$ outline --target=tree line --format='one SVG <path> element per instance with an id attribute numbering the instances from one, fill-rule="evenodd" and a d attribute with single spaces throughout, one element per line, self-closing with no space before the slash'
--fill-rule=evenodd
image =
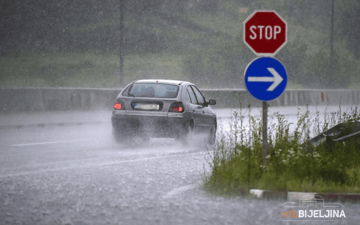
<path id="1" fill-rule="evenodd" d="M 94 52 L 119 54 L 120 1 L 124 6 L 124 54 L 154 54 L 167 52 L 184 55 L 184 73 L 211 87 L 219 86 L 215 79 L 222 79 L 222 87 L 234 88 L 243 85 L 239 78 L 245 67 L 255 56 L 243 45 L 241 28 L 235 35 L 230 31 L 220 29 L 215 25 L 221 17 L 230 22 L 229 26 L 237 27 L 242 26 L 241 22 L 255 9 L 274 9 L 289 23 L 289 29 L 299 30 L 277 56 L 286 65 L 291 80 L 303 87 L 321 88 L 328 80 L 331 3 L 327 0 L 298 0 L 228 0 L 224 1 L 208 0 L 91 0 L 83 1 L 61 0 L 56 1 L 42 0 L 26 0 L 22 1 L 0 0 L 0 56 L 39 52 Z M 360 45 L 357 43 L 360 37 L 360 2 L 355 0 L 343 1 L 335 0 L 335 28 L 334 39 L 336 43 L 334 61 L 337 81 L 333 87 L 347 87 L 351 81 L 342 78 L 344 73 L 354 73 L 357 69 L 353 64 L 359 60 Z M 238 10 L 246 9 L 245 13 Z"/>

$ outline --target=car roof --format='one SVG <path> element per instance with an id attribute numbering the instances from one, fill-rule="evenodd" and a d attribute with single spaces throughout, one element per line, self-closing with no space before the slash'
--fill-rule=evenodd
<path id="1" fill-rule="evenodd" d="M 160 83 L 171 84 L 178 85 L 186 83 L 190 83 L 186 81 L 177 80 L 161 79 L 141 79 L 143 80 L 138 80 L 133 83 Z"/>

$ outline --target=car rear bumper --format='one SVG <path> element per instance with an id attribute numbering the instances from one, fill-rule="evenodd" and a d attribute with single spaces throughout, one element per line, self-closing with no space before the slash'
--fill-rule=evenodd
<path id="1" fill-rule="evenodd" d="M 124 132 L 131 135 L 147 135 L 153 137 L 176 137 L 184 131 L 185 126 L 185 122 L 183 117 L 175 116 L 160 116 L 138 115 L 116 114 L 113 114 L 111 119 L 112 121 L 112 125 L 115 130 L 119 132 Z"/>

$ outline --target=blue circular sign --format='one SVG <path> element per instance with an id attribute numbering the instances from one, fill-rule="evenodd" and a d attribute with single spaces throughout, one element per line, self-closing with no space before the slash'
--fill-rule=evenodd
<path id="1" fill-rule="evenodd" d="M 255 59 L 249 63 L 245 71 L 245 82 L 247 89 L 251 94 L 253 96 L 259 100 L 264 101 L 269 101 L 273 100 L 277 98 L 282 94 L 286 87 L 287 83 L 287 74 L 285 68 L 280 61 L 274 58 L 270 57 L 261 57 Z"/>

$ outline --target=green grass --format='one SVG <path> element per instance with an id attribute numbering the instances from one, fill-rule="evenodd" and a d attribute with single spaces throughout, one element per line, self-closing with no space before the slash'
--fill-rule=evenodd
<path id="1" fill-rule="evenodd" d="M 334 76 L 329 78 L 330 70 L 330 30 L 317 29 L 318 25 L 330 22 L 321 20 L 317 17 L 318 21 L 313 21 L 314 17 L 302 18 L 300 25 L 293 15 L 289 15 L 289 2 L 284 0 L 277 2 L 261 1 L 244 4 L 234 1 L 225 1 L 216 3 L 218 10 L 211 12 L 204 8 L 199 9 L 199 4 L 204 5 L 201 1 L 192 3 L 183 10 L 168 11 L 168 7 L 175 8 L 171 1 L 164 3 L 165 8 L 155 12 L 151 10 L 138 10 L 145 12 L 140 17 L 134 14 L 127 14 L 124 22 L 127 44 L 124 62 L 125 75 L 123 84 L 119 85 L 119 78 L 118 31 L 119 13 L 115 11 L 106 16 L 94 15 L 90 17 L 85 21 L 76 19 L 67 26 L 74 48 L 67 48 L 61 51 L 80 51 L 84 49 L 91 52 L 45 53 L 29 53 L 38 49 L 49 52 L 55 47 L 48 43 L 43 46 L 32 45 L 28 46 L 24 43 L 18 48 L 25 52 L 10 53 L 6 51 L 5 55 L 0 55 L 0 86 L 25 87 L 89 87 L 102 88 L 123 86 L 134 80 L 144 78 L 161 78 L 190 80 L 199 84 L 204 88 L 245 88 L 243 80 L 243 73 L 248 63 L 256 57 L 250 49 L 243 42 L 243 21 L 256 9 L 266 9 L 273 8 L 287 21 L 288 31 L 288 42 L 276 56 L 285 66 L 288 76 L 288 89 L 313 88 L 345 88 L 360 89 L 359 65 L 360 61 L 348 47 L 346 40 L 335 34 L 334 45 Z M 240 13 L 239 9 L 246 6 L 250 7 L 246 13 Z M 327 84 L 330 79 L 335 84 L 331 87 Z"/>
<path id="2" fill-rule="evenodd" d="M 298 124 L 290 124 L 283 115 L 276 113 L 275 117 L 278 123 L 271 123 L 269 127 L 269 146 L 266 165 L 262 165 L 262 120 L 249 116 L 250 130 L 246 130 L 243 111 L 235 113 L 230 133 L 222 133 L 210 162 L 212 170 L 211 174 L 205 177 L 205 187 L 210 191 L 227 195 L 240 194 L 240 189 L 260 189 L 280 191 L 327 192 L 351 192 L 356 193 L 360 192 L 360 145 L 359 140 L 353 140 L 336 143 L 331 151 L 324 142 L 315 148 L 307 143 L 311 128 L 316 135 L 339 123 L 349 123 L 360 120 L 360 115 L 355 107 L 348 112 L 338 112 L 334 114 L 325 114 L 324 119 L 320 120 L 319 112 L 315 118 L 310 118 L 307 112 L 303 114 L 298 114 Z M 295 126 L 294 132 L 290 132 L 290 126 Z"/>
<path id="3" fill-rule="evenodd" d="M 242 22 L 247 17 L 240 17 L 235 19 L 230 17 L 226 15 L 220 15 L 216 17 L 209 13 L 210 14 L 202 14 L 194 13 L 190 15 L 189 14 L 189 19 L 203 27 L 208 28 L 212 30 L 224 33 L 235 38 L 235 37 L 239 36 L 242 29 Z"/>
<path id="4" fill-rule="evenodd" d="M 55 54 L 43 53 L 31 54 L 10 55 L 0 58 L 0 86 L 17 87 L 89 87 L 106 88 L 119 87 L 119 56 L 110 54 L 88 53 L 59 53 Z M 136 79 L 151 78 L 186 79 L 182 75 L 182 56 L 167 54 L 144 54 L 142 55 L 129 55 L 124 58 L 124 71 L 125 75 L 122 87 L 126 84 Z"/>

